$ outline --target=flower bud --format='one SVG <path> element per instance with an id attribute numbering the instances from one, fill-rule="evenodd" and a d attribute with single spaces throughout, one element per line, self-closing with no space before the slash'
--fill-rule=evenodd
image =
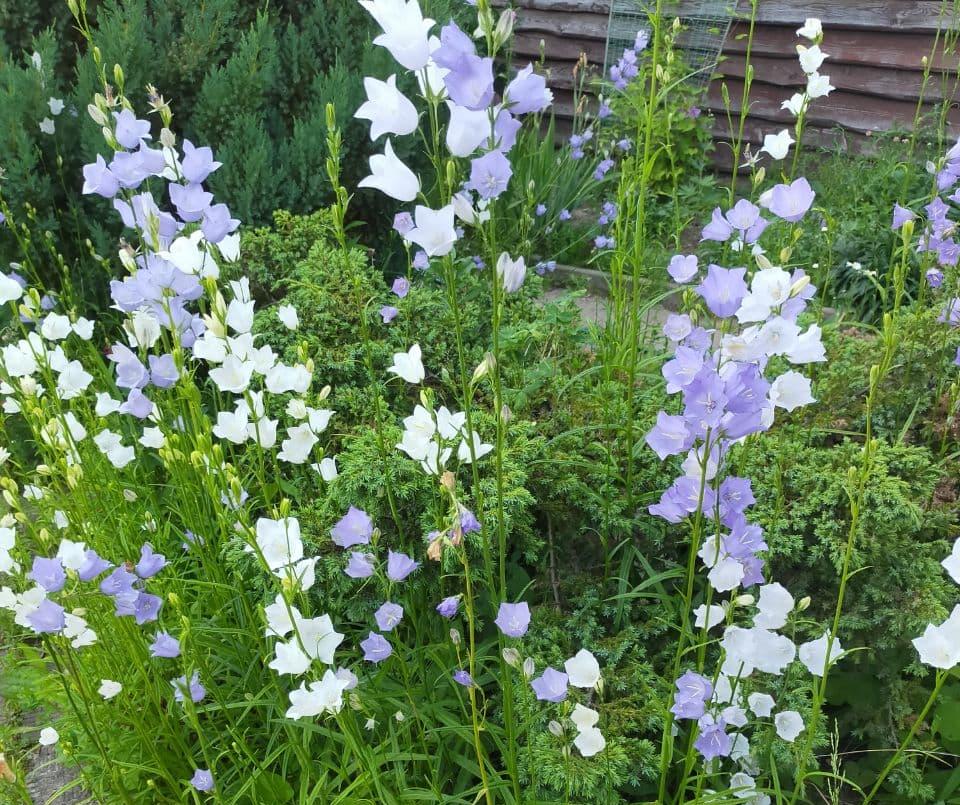
<path id="1" fill-rule="evenodd" d="M 161 130 L 160 137 L 160 142 L 164 147 L 172 149 L 176 143 L 176 136 L 169 128 L 165 127 Z"/>
<path id="2" fill-rule="evenodd" d="M 802 612 L 809 608 L 811 604 L 811 596 L 806 596 L 801 599 L 796 608 L 796 612 Z"/>
<path id="3" fill-rule="evenodd" d="M 751 606 L 755 603 L 755 599 L 753 595 L 749 594 L 743 594 L 736 597 L 735 602 L 737 606 Z"/>
<path id="4" fill-rule="evenodd" d="M 535 663 L 532 657 L 528 657 L 523 661 L 522 672 L 527 679 L 532 678 L 535 672 Z"/>
<path id="5" fill-rule="evenodd" d="M 792 297 L 797 295 L 810 284 L 810 279 L 809 275 L 805 275 L 799 279 L 791 286 L 789 295 Z"/>
<path id="6" fill-rule="evenodd" d="M 519 666 L 521 660 L 519 652 L 515 648 L 507 647 L 502 650 L 502 656 L 505 662 L 510 666 L 515 668 Z"/>
<path id="7" fill-rule="evenodd" d="M 459 631 L 455 628 L 451 628 L 449 633 L 452 643 L 456 646 L 460 645 L 461 640 L 461 636 Z"/>
<path id="8" fill-rule="evenodd" d="M 551 720 L 548 724 L 548 729 L 551 734 L 559 738 L 563 736 L 564 730 L 562 726 L 559 722 L 555 720 Z"/>

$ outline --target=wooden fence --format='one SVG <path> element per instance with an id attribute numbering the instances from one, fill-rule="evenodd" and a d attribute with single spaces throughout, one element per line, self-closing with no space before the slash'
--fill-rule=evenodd
<path id="1" fill-rule="evenodd" d="M 943 31 L 960 27 L 953 0 L 759 0 L 750 59 L 754 69 L 750 112 L 743 128 L 748 143 L 759 144 L 765 134 L 791 125 L 794 118 L 780 107 L 781 102 L 804 87 L 805 80 L 796 57 L 795 44 L 802 42 L 794 33 L 807 17 L 820 17 L 826 34 L 822 48 L 830 56 L 823 69 L 837 89 L 810 105 L 805 141 L 810 144 L 859 152 L 869 149 L 872 134 L 911 126 L 919 103 L 922 114 L 931 112 L 946 98 L 955 101 L 948 116 L 950 134 L 960 136 L 960 91 L 958 54 L 955 48 L 945 51 Z M 573 68 L 582 51 L 598 76 L 605 56 L 610 0 L 495 0 L 496 6 L 513 5 L 518 11 L 514 52 L 515 62 L 536 61 L 543 51 L 556 101 L 555 108 L 562 132 L 573 115 Z M 749 2 L 739 0 L 714 76 L 705 93 L 702 106 L 715 114 L 714 137 L 718 142 L 717 156 L 721 165 L 730 163 L 729 130 L 720 87 L 726 85 L 733 109 L 739 111 L 744 84 L 749 10 Z M 667 14 L 685 16 L 697 13 L 695 0 L 674 0 L 666 4 Z M 924 60 L 930 63 L 930 75 L 924 83 Z M 732 124 L 736 130 L 740 121 L 735 113 Z"/>

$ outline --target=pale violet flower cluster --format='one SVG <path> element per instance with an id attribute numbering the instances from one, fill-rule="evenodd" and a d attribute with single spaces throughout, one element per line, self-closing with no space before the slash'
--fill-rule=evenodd
<path id="1" fill-rule="evenodd" d="M 740 766 L 730 778 L 730 789 L 744 789 L 754 803 L 770 802 L 756 790 L 748 727 L 772 729 L 782 739 L 792 743 L 805 727 L 799 712 L 775 709 L 774 698 L 763 691 L 764 677 L 780 676 L 796 658 L 816 677 L 841 656 L 843 648 L 829 633 L 799 646 L 782 632 L 798 609 L 791 594 L 781 584 L 765 580 L 763 553 L 767 548 L 761 527 L 750 522 L 748 511 L 755 501 L 750 481 L 726 473 L 731 451 L 748 436 L 770 429 L 778 408 L 788 412 L 814 402 L 809 378 L 794 368 L 768 379 L 771 358 L 798 366 L 826 360 L 819 327 L 814 323 L 804 329 L 797 320 L 816 290 L 802 269 L 788 271 L 769 262 L 761 246 L 761 235 L 778 219 L 788 227 L 800 221 L 813 204 L 814 193 L 804 178 L 779 185 L 760 195 L 759 206 L 743 198 L 726 212 L 718 208 L 703 233 L 703 240 L 734 244 L 735 255 L 749 245 L 758 268 L 707 266 L 704 273 L 696 255 L 676 255 L 667 270 L 680 285 L 690 285 L 719 326 L 714 331 L 697 325 L 688 314 L 670 314 L 663 330 L 675 353 L 662 369 L 669 393 L 682 396 L 679 413 L 660 412 L 645 441 L 660 457 L 683 456 L 680 476 L 649 512 L 672 523 L 696 521 L 705 534 L 697 548 L 711 595 L 694 610 L 695 626 L 704 637 L 718 629 L 719 669 L 711 678 L 689 669 L 677 680 L 672 717 L 693 722 L 696 749 L 707 763 L 726 757 Z M 764 218 L 763 208 L 776 217 Z M 755 587 L 757 595 L 743 592 Z"/>

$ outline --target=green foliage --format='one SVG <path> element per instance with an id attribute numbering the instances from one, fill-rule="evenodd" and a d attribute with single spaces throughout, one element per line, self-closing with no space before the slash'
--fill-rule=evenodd
<path id="1" fill-rule="evenodd" d="M 93 33 L 110 76 L 114 64 L 123 64 L 125 93 L 138 108 L 146 108 L 148 83 L 173 102 L 177 112 L 172 128 L 179 138 L 213 147 L 222 166 L 208 181 L 216 196 L 229 199 L 232 213 L 247 225 L 269 224 L 274 210 L 314 211 L 333 198 L 325 177 L 325 104 L 333 101 L 344 137 L 343 180 L 352 188 L 368 173 L 367 157 L 378 147 L 369 140 L 366 124 L 352 117 L 363 96 L 362 75 L 389 75 L 390 56 L 370 43 L 371 17 L 358 3 L 335 0 L 261 2 L 254 0 L 105 0 L 89 5 Z M 29 203 L 35 232 L 51 232 L 50 244 L 70 261 L 81 260 L 75 275 L 98 278 L 86 298 L 94 308 L 104 305 L 101 275 L 84 241 L 91 240 L 99 253 L 113 254 L 118 231 L 109 201 L 81 196 L 81 165 L 94 160 L 104 141 L 83 110 L 100 87 L 93 60 L 82 56 L 86 44 L 70 42 L 73 26 L 66 2 L 29 3 L 11 2 L 0 8 L 0 161 L 5 171 L 0 194 L 18 217 Z M 354 197 L 350 210 L 356 220 L 388 220 L 389 200 L 374 191 L 362 191 Z M 0 230 L 0 262 L 22 259 L 17 242 L 7 231 Z M 50 97 L 64 99 L 66 110 L 54 118 L 47 104 Z M 439 19 L 447 13 L 448 0 L 427 4 Z M 55 120 L 56 134 L 43 134 L 38 126 L 45 117 Z M 423 169 L 409 149 L 397 147 L 399 155 Z M 33 68 L 31 52 L 40 53 L 41 70 Z M 379 245 L 381 235 L 372 231 L 368 245 Z M 415 84 L 409 75 L 401 85 L 408 92 Z"/>

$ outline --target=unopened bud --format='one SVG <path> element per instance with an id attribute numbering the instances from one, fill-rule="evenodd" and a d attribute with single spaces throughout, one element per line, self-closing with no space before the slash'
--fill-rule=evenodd
<path id="1" fill-rule="evenodd" d="M 737 606 L 751 606 L 755 603 L 755 599 L 753 595 L 749 594 L 743 594 L 735 597 L 735 602 Z"/>
<path id="2" fill-rule="evenodd" d="M 797 605 L 796 609 L 797 613 L 805 611 L 811 604 L 811 596 L 804 596 Z"/>
<path id="3" fill-rule="evenodd" d="M 507 647 L 502 650 L 502 656 L 505 662 L 510 666 L 515 668 L 519 666 L 521 659 L 519 652 L 515 648 Z"/>
<path id="4" fill-rule="evenodd" d="M 799 279 L 791 286 L 790 293 L 790 297 L 796 296 L 805 288 L 810 284 L 810 279 L 809 275 L 805 275 Z"/>
<path id="5" fill-rule="evenodd" d="M 460 644 L 461 640 L 461 636 L 459 631 L 455 628 L 451 628 L 449 633 L 452 643 L 456 646 Z"/>
<path id="6" fill-rule="evenodd" d="M 526 678 L 532 678 L 535 672 L 535 663 L 532 657 L 528 657 L 523 661 L 522 672 Z"/>
<path id="7" fill-rule="evenodd" d="M 563 736 L 564 730 L 562 726 L 559 722 L 555 720 L 551 720 L 548 724 L 548 729 L 551 734 L 559 738 Z"/>

